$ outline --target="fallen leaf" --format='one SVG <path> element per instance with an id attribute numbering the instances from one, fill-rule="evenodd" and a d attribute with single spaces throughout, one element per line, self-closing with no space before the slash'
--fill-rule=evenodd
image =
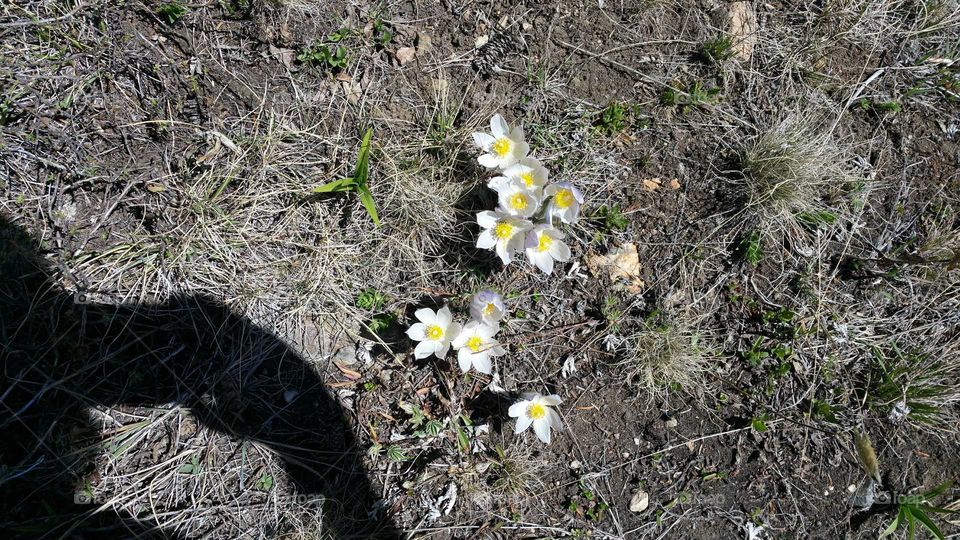
<path id="1" fill-rule="evenodd" d="M 165 191 L 166 188 L 162 184 L 150 182 L 146 184 L 147 190 L 152 193 L 159 193 Z"/>
<path id="2" fill-rule="evenodd" d="M 757 40 L 757 32 L 758 26 L 756 13 L 750 1 L 737 1 L 729 4 L 729 33 L 734 37 L 732 50 L 737 57 L 743 60 L 749 60 L 752 56 L 753 50 Z"/>
<path id="3" fill-rule="evenodd" d="M 588 258 L 587 265 L 593 275 L 598 276 L 604 274 L 608 275 L 611 281 L 622 286 L 630 293 L 636 294 L 642 291 L 644 283 L 641 277 L 641 268 L 637 248 L 635 244 L 630 243 L 611 250 L 605 255 L 595 255 Z"/>
<path id="4" fill-rule="evenodd" d="M 674 190 L 680 189 L 681 185 L 678 179 L 674 178 L 675 179 L 671 179 L 669 183 L 669 187 Z"/>
<path id="5" fill-rule="evenodd" d="M 356 380 L 361 378 L 361 374 L 358 372 L 347 367 L 339 362 L 332 362 L 341 372 L 346 377 L 351 380 Z"/>
<path id="6" fill-rule="evenodd" d="M 412 47 L 400 47 L 395 53 L 398 62 L 403 65 L 413 60 L 416 54 L 416 50 Z"/>
<path id="7" fill-rule="evenodd" d="M 642 179 L 643 187 L 649 191 L 654 191 L 661 187 L 662 182 L 660 178 L 651 178 L 649 179 Z"/>

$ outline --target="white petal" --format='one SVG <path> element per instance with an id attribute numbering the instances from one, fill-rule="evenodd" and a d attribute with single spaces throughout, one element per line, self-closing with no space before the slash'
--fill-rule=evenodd
<path id="1" fill-rule="evenodd" d="M 474 366 L 480 373 L 491 374 L 492 364 L 488 354 L 482 353 L 473 355 L 472 362 Z"/>
<path id="2" fill-rule="evenodd" d="M 462 372 L 465 373 L 469 371 L 471 364 L 470 351 L 466 348 L 462 348 L 458 353 L 458 364 Z"/>
<path id="3" fill-rule="evenodd" d="M 419 322 L 412 325 L 406 332 L 407 336 L 412 340 L 417 341 L 423 341 L 426 337 L 425 333 L 426 325 Z"/>
<path id="4" fill-rule="evenodd" d="M 450 311 L 449 307 L 445 306 L 437 311 L 437 323 L 441 328 L 445 328 L 449 327 L 453 319 L 452 314 Z"/>
<path id="5" fill-rule="evenodd" d="M 475 331 L 483 340 L 490 340 L 496 335 L 499 330 L 499 326 L 495 324 L 484 323 L 478 324 L 478 325 Z"/>
<path id="6" fill-rule="evenodd" d="M 418 343 L 414 351 L 415 358 L 420 359 L 428 357 L 433 354 L 435 350 L 435 341 L 426 340 Z"/>
<path id="7" fill-rule="evenodd" d="M 538 253 L 535 262 L 536 266 L 543 272 L 546 274 L 551 274 L 553 269 L 554 263 L 554 258 L 548 254 L 550 253 Z"/>
<path id="8" fill-rule="evenodd" d="M 549 249 L 549 252 L 552 257 L 559 261 L 564 262 L 570 260 L 571 254 L 569 247 L 565 244 L 561 242 L 557 241 L 552 244 Z"/>
<path id="9" fill-rule="evenodd" d="M 460 323 L 454 322 L 449 324 L 445 333 L 445 341 L 449 344 L 452 340 L 457 338 L 461 332 L 462 327 Z"/>
<path id="10" fill-rule="evenodd" d="M 577 188 L 571 184 L 567 184 L 572 192 L 577 203 L 583 203 L 584 197 L 581 191 Z"/>
<path id="11" fill-rule="evenodd" d="M 500 165 L 500 160 L 492 154 L 484 154 L 478 157 L 478 163 L 483 166 L 490 169 L 496 168 Z"/>
<path id="12" fill-rule="evenodd" d="M 509 126 L 500 114 L 498 113 L 491 118 L 490 125 L 493 136 L 497 138 L 507 136 L 509 133 Z"/>
<path id="13" fill-rule="evenodd" d="M 432 342 L 435 346 L 435 351 L 434 353 L 438 359 L 442 359 L 448 354 L 450 347 L 450 343 L 447 341 L 435 341 L 437 342 Z"/>
<path id="14" fill-rule="evenodd" d="M 504 265 L 509 265 L 512 260 L 512 254 L 510 250 L 507 245 L 499 241 L 496 245 L 496 253 L 500 258 Z"/>
<path id="15" fill-rule="evenodd" d="M 415 311 L 415 317 L 420 321 L 426 325 L 431 325 L 436 324 L 437 317 L 435 312 L 428 308 L 422 308 Z"/>
<path id="16" fill-rule="evenodd" d="M 529 406 L 529 402 L 525 400 L 522 400 L 511 405 L 508 410 L 508 415 L 511 417 L 517 417 L 524 416 L 525 410 Z"/>
<path id="17" fill-rule="evenodd" d="M 541 399 L 544 404 L 550 406 L 556 406 L 562 403 L 562 400 L 559 395 L 553 394 L 551 395 L 543 396 Z"/>
<path id="18" fill-rule="evenodd" d="M 486 150 L 495 142 L 495 138 L 487 133 L 474 132 L 473 137 L 475 144 L 482 149 Z"/>
<path id="19" fill-rule="evenodd" d="M 550 420 L 551 427 L 559 431 L 563 429 L 563 424 L 559 415 L 555 410 L 549 409 L 548 413 Z"/>
<path id="20" fill-rule="evenodd" d="M 498 193 L 505 188 L 505 186 L 509 184 L 509 179 L 503 176 L 497 176 L 489 180 L 487 186 L 492 190 Z"/>
<path id="21" fill-rule="evenodd" d="M 481 231 L 477 239 L 476 247 L 480 249 L 491 249 L 497 245 L 497 241 L 492 232 L 489 229 Z"/>
<path id="22" fill-rule="evenodd" d="M 551 440 L 550 426 L 549 419 L 543 418 L 533 421 L 534 430 L 536 433 L 538 438 L 544 443 L 549 444 Z"/>
<path id="23" fill-rule="evenodd" d="M 476 220 L 479 226 L 483 228 L 488 229 L 495 227 L 497 223 L 498 217 L 496 213 L 492 211 L 482 211 L 477 214 Z"/>
<path id="24" fill-rule="evenodd" d="M 521 414 L 517 419 L 517 423 L 515 429 L 515 433 L 519 434 L 525 431 L 534 421 L 525 414 Z"/>

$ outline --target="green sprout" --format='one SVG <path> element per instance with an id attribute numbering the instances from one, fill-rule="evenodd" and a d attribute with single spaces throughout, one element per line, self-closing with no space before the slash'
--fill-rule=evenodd
<path id="1" fill-rule="evenodd" d="M 353 176 L 329 182 L 313 188 L 313 193 L 332 193 L 352 191 L 357 193 L 363 205 L 374 222 L 379 227 L 380 222 L 371 192 L 368 186 L 370 143 L 372 135 L 372 128 L 368 128 L 364 134 L 358 156 L 356 168 Z"/>

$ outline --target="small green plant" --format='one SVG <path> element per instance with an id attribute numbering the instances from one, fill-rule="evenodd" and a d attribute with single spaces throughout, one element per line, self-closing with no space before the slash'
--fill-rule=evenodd
<path id="1" fill-rule="evenodd" d="M 369 288 L 358 295 L 356 299 L 356 306 L 369 311 L 373 311 L 381 309 L 386 304 L 386 296 L 375 289 Z"/>
<path id="2" fill-rule="evenodd" d="M 608 136 L 615 135 L 631 127 L 642 129 L 649 127 L 649 119 L 643 115 L 639 106 L 635 105 L 631 106 L 625 103 L 617 102 L 612 102 L 600 113 L 598 118 L 594 121 L 593 126 L 595 130 Z"/>
<path id="3" fill-rule="evenodd" d="M 949 402 L 951 390 L 945 382 L 944 372 L 950 368 L 945 364 L 923 353 L 904 351 L 894 344 L 888 352 L 874 347 L 873 354 L 874 363 L 871 383 L 868 392 L 869 402 L 873 408 L 885 410 L 892 407 L 895 412 L 908 418 L 922 423 L 929 424 L 935 421 L 943 403 Z"/>
<path id="4" fill-rule="evenodd" d="M 896 113 L 901 111 L 901 106 L 899 102 L 894 100 L 879 101 L 865 98 L 861 98 L 858 102 L 858 107 L 863 110 L 880 112 L 881 113 Z"/>
<path id="5" fill-rule="evenodd" d="M 252 5 L 251 4 L 251 0 L 220 0 L 220 7 L 231 17 L 245 17 L 250 13 Z"/>
<path id="6" fill-rule="evenodd" d="M 378 18 L 373 21 L 373 38 L 378 45 L 385 48 L 392 40 L 393 35 L 386 25 L 381 19 Z"/>
<path id="7" fill-rule="evenodd" d="M 155 12 L 159 17 L 165 20 L 167 24 L 172 25 L 174 24 L 187 13 L 188 8 L 182 5 L 178 2 L 166 2 L 157 8 Z"/>
<path id="8" fill-rule="evenodd" d="M 944 540 L 944 534 L 929 516 L 930 513 L 937 513 L 952 514 L 956 512 L 932 504 L 933 500 L 937 498 L 949 489 L 953 482 L 949 481 L 935 487 L 928 492 L 914 496 L 902 495 L 897 495 L 897 515 L 878 538 L 884 538 L 891 535 L 900 527 L 905 524 L 907 529 L 907 539 L 914 540 L 918 523 L 937 539 Z"/>
<path id="9" fill-rule="evenodd" d="M 757 266 L 762 259 L 763 253 L 762 249 L 761 238 L 758 232 L 754 231 L 749 234 L 741 241 L 740 250 L 744 260 L 753 266 Z"/>
<path id="10" fill-rule="evenodd" d="M 180 473 L 185 474 L 191 474 L 195 475 L 200 473 L 202 468 L 199 457 L 196 453 L 191 456 L 191 461 L 182 465 L 179 470 Z"/>
<path id="11" fill-rule="evenodd" d="M 751 418 L 751 427 L 755 432 L 760 433 L 764 433 L 769 429 L 766 422 L 768 418 L 766 414 Z"/>
<path id="12" fill-rule="evenodd" d="M 274 480 L 273 476 L 263 472 L 256 482 L 256 488 L 261 491 L 268 491 L 272 488 L 274 484 Z"/>
<path id="13" fill-rule="evenodd" d="M 613 205 L 609 207 L 603 205 L 597 212 L 598 217 L 602 218 L 603 227 L 607 233 L 611 233 L 615 231 L 625 231 L 629 223 L 627 217 L 623 214 L 619 205 Z"/>
<path id="14" fill-rule="evenodd" d="M 721 90 L 719 87 L 707 87 L 699 81 L 695 81 L 684 90 L 679 85 L 668 87 L 661 95 L 661 101 L 664 105 L 674 107 L 679 107 L 683 113 L 688 113 L 695 109 L 701 109 L 716 102 L 719 98 Z"/>
<path id="15" fill-rule="evenodd" d="M 404 449 L 396 445 L 392 445 L 387 448 L 386 453 L 388 459 L 395 462 L 400 462 L 408 460 L 409 458 L 405 452 Z"/>
<path id="16" fill-rule="evenodd" d="M 4 100 L 0 100 L 0 126 L 6 126 L 13 122 L 14 117 L 13 110 L 13 105 L 11 101 L 6 99 L 2 99 Z"/>
<path id="17" fill-rule="evenodd" d="M 602 521 L 605 512 L 609 509 L 609 505 L 603 501 L 599 501 L 592 490 L 587 487 L 581 479 L 580 484 L 580 494 L 571 498 L 568 504 L 568 510 L 582 519 L 587 519 L 596 523 Z"/>
<path id="18" fill-rule="evenodd" d="M 734 56 L 733 46 L 733 42 L 728 36 L 720 36 L 715 38 L 704 41 L 697 52 L 697 56 L 700 60 L 713 65 L 720 65 Z"/>
<path id="19" fill-rule="evenodd" d="M 331 193 L 353 191 L 357 193 L 363 205 L 374 222 L 378 227 L 380 222 L 374 202 L 368 184 L 370 146 L 373 128 L 368 128 L 364 133 L 357 160 L 354 176 L 344 178 L 323 184 L 314 188 L 314 193 Z"/>
<path id="20" fill-rule="evenodd" d="M 304 64 L 319 66 L 334 71 L 344 70 L 347 66 L 347 49 L 341 45 L 335 45 L 331 51 L 331 46 L 325 45 L 318 45 L 305 48 L 301 50 L 297 56 L 297 60 Z"/>
<path id="21" fill-rule="evenodd" d="M 388 328 L 396 322 L 398 318 L 396 313 L 390 312 L 374 315 L 368 324 L 368 326 L 371 332 L 375 334 L 379 334 Z"/>

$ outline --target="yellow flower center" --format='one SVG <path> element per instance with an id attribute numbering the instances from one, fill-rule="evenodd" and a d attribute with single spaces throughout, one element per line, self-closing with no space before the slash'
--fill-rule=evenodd
<path id="1" fill-rule="evenodd" d="M 527 172 L 520 175 L 521 178 L 527 187 L 533 187 L 535 181 L 532 172 Z"/>
<path id="2" fill-rule="evenodd" d="M 468 348 L 475 353 L 480 351 L 482 344 L 481 338 L 478 336 L 474 336 L 468 339 L 467 344 Z"/>
<path id="3" fill-rule="evenodd" d="M 485 307 L 483 309 L 483 314 L 489 316 L 493 314 L 496 308 L 496 306 L 492 303 L 487 303 Z"/>
<path id="4" fill-rule="evenodd" d="M 510 206 L 515 210 L 520 211 L 524 210 L 528 205 L 528 198 L 525 194 L 521 193 L 517 193 L 510 197 L 509 202 Z"/>
<path id="5" fill-rule="evenodd" d="M 509 239 L 512 235 L 513 231 L 513 227 L 511 224 L 504 222 L 500 222 L 495 226 L 494 231 L 494 235 L 499 239 L 504 240 Z"/>
<path id="6" fill-rule="evenodd" d="M 543 252 L 548 250 L 553 242 L 553 239 L 546 234 L 541 233 L 539 237 L 538 248 L 537 248 L 539 252 Z"/>
<path id="7" fill-rule="evenodd" d="M 527 409 L 527 416 L 532 419 L 537 420 L 544 418 L 546 415 L 546 408 L 542 405 L 538 403 L 535 403 L 530 405 Z"/>
<path id="8" fill-rule="evenodd" d="M 558 208 L 565 209 L 572 205 L 574 201 L 574 197 L 572 191 L 569 189 L 562 189 L 557 191 L 554 197 L 554 202 Z"/>
<path id="9" fill-rule="evenodd" d="M 439 340 L 443 335 L 443 329 L 436 325 L 431 325 L 427 327 L 427 328 L 425 333 L 428 339 L 433 340 Z"/>
<path id="10" fill-rule="evenodd" d="M 493 152 L 500 158 L 504 157 L 511 149 L 511 141 L 507 138 L 503 137 L 498 139 L 493 143 L 492 148 Z"/>

